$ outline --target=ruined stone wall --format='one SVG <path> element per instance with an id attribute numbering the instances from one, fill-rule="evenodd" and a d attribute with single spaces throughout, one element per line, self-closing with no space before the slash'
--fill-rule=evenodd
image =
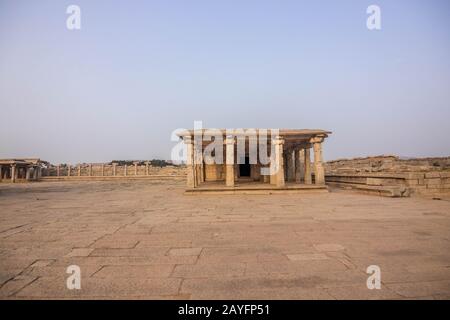
<path id="1" fill-rule="evenodd" d="M 384 195 L 399 196 L 420 195 L 434 197 L 450 194 L 450 157 L 434 158 L 402 159 L 395 156 L 378 156 L 372 157 L 336 160 L 325 163 L 326 181 L 329 185 L 334 185 L 356 189 L 363 191 L 379 193 Z"/>
<path id="2" fill-rule="evenodd" d="M 186 166 L 168 166 L 162 167 L 139 165 L 136 167 L 133 165 L 115 165 L 115 175 L 114 172 L 114 166 L 110 164 L 82 164 L 80 165 L 70 165 L 70 175 L 69 172 L 69 166 L 60 166 L 58 171 L 57 166 L 51 166 L 43 171 L 42 178 L 47 179 L 51 179 L 62 178 L 66 179 L 89 178 L 139 178 L 165 176 L 166 177 L 186 177 Z"/>
<path id="3" fill-rule="evenodd" d="M 434 158 L 425 158 L 403 159 L 396 156 L 376 156 L 372 157 L 334 160 L 325 163 L 325 172 L 334 172 L 332 173 L 341 172 L 353 173 L 360 172 L 389 172 L 393 173 L 408 172 L 419 172 L 442 171 L 450 171 L 450 157 Z"/>

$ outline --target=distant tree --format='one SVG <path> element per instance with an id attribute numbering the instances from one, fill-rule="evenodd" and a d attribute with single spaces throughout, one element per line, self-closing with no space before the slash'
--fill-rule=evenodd
<path id="1" fill-rule="evenodd" d="M 164 167 L 168 165 L 168 163 L 164 160 L 156 159 L 154 159 L 150 161 L 150 163 L 152 166 L 159 167 Z"/>
<path id="2" fill-rule="evenodd" d="M 170 165 L 172 165 L 172 163 L 165 160 L 157 159 L 153 159 L 149 161 L 141 160 L 114 160 L 109 163 L 111 165 L 114 163 L 120 166 L 125 166 L 123 165 L 131 166 L 135 164 L 136 163 L 139 165 L 146 165 L 148 162 L 151 166 L 158 167 L 164 167 Z"/>

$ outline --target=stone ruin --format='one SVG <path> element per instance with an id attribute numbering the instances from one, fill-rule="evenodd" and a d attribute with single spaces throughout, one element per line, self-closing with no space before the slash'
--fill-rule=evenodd
<path id="1" fill-rule="evenodd" d="M 422 158 L 411 158 L 407 159 L 391 155 L 383 156 L 379 156 L 329 161 L 324 164 L 325 170 L 326 181 L 328 185 L 336 186 L 353 189 L 363 192 L 395 197 L 417 195 L 435 198 L 450 194 L 450 157 Z"/>

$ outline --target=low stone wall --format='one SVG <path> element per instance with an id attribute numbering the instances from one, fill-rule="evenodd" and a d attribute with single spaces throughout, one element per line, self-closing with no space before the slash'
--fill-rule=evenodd
<path id="1" fill-rule="evenodd" d="M 90 179 L 94 180 L 109 179 L 155 179 L 180 178 L 184 179 L 186 175 L 186 166 L 173 166 L 157 167 L 149 165 L 122 165 L 100 164 L 81 164 L 83 165 L 69 166 L 53 166 L 43 170 L 42 173 L 41 180 L 65 180 L 69 179 L 74 180 L 85 180 Z"/>
<path id="2" fill-rule="evenodd" d="M 338 160 L 325 163 L 326 179 L 327 184 L 341 187 L 354 189 L 362 192 L 394 197 L 415 196 L 438 197 L 450 195 L 450 157 L 440 158 L 410 159 L 404 160 L 394 156 L 379 156 L 373 157 Z"/>
<path id="3" fill-rule="evenodd" d="M 438 196 L 444 194 L 450 194 L 450 171 L 443 171 L 441 172 L 427 172 L 425 173 L 421 172 L 409 173 L 407 176 L 407 184 L 413 194 L 429 196 Z"/>

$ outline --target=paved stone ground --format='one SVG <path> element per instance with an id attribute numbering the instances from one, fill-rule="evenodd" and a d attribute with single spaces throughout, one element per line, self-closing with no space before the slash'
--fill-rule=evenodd
<path id="1" fill-rule="evenodd" d="M 383 198 L 338 191 L 325 194 L 287 195 L 185 196 L 183 184 L 173 182 L 125 181 L 102 182 L 46 182 L 30 184 L 0 185 L 0 295 L 2 299 L 41 298 L 107 298 L 196 299 L 212 298 L 251 299 L 400 299 L 405 298 L 450 299 L 450 202 L 409 198 Z M 372 263 L 381 267 L 382 289 L 367 290 L 365 269 Z M 67 290 L 66 285 L 66 267 L 74 264 L 81 267 L 81 290 Z"/>

